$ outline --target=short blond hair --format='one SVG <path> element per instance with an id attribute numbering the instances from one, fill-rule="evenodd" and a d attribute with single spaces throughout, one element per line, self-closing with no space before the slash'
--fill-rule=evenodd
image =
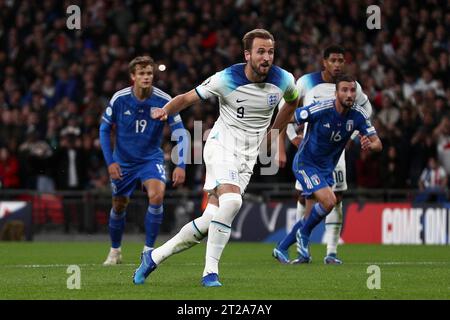
<path id="1" fill-rule="evenodd" d="M 129 72 L 130 74 L 134 74 L 136 70 L 136 66 L 138 65 L 144 68 L 149 65 L 154 66 L 154 60 L 149 56 L 139 56 L 135 58 L 129 63 Z"/>
<path id="2" fill-rule="evenodd" d="M 253 29 L 245 34 L 242 40 L 243 44 L 244 50 L 252 50 L 253 40 L 256 38 L 269 39 L 273 41 L 274 44 L 275 42 L 273 35 L 268 31 L 264 29 Z"/>

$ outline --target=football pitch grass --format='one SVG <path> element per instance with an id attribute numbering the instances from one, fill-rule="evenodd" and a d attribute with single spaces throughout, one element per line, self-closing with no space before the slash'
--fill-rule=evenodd
<path id="1" fill-rule="evenodd" d="M 204 288 L 199 285 L 204 263 L 205 243 L 171 257 L 159 266 L 150 276 L 144 285 L 135 286 L 132 282 L 132 275 L 139 262 L 139 255 L 143 244 L 127 242 L 123 243 L 123 264 L 107 267 L 102 265 L 108 251 L 108 243 L 92 242 L 47 242 L 13 243 L 1 242 L 0 247 L 0 299 L 103 299 L 208 300 L 212 299 L 231 300 L 361 299 L 450 299 L 450 248 L 446 246 L 409 246 L 341 245 L 339 255 L 344 261 L 343 265 L 324 265 L 322 260 L 325 252 L 325 245 L 312 245 L 313 263 L 308 265 L 281 265 L 270 255 L 274 244 L 260 243 L 243 243 L 231 242 L 224 251 L 220 265 L 220 278 L 223 288 Z M 80 278 L 81 288 L 69 290 L 66 282 L 71 275 L 67 271 L 69 265 L 78 265 L 81 271 Z M 368 278 L 374 274 L 367 271 L 370 265 L 377 265 L 380 269 L 381 288 L 369 290 L 367 286 Z M 291 256 L 296 251 L 292 247 Z"/>

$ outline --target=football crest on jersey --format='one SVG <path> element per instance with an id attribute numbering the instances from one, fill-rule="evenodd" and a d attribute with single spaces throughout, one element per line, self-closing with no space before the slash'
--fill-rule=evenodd
<path id="1" fill-rule="evenodd" d="M 267 95 L 267 99 L 268 105 L 269 107 L 273 108 L 278 104 L 279 100 L 279 93 L 271 93 Z"/>
<path id="2" fill-rule="evenodd" d="M 320 184 L 320 178 L 315 174 L 316 175 L 312 175 L 311 178 L 312 183 L 317 186 L 318 185 Z"/>
<path id="3" fill-rule="evenodd" d="M 354 125 L 353 120 L 348 120 L 346 124 L 346 130 L 349 132 L 353 131 L 353 127 Z"/>

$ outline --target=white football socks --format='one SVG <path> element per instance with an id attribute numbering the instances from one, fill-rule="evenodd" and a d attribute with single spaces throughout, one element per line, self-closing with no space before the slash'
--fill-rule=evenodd
<path id="1" fill-rule="evenodd" d="M 327 216 L 325 222 L 325 237 L 327 245 L 327 255 L 333 254 L 337 254 L 337 247 L 339 242 L 343 219 L 342 202 L 339 202 L 332 210 Z"/>
<path id="2" fill-rule="evenodd" d="M 152 251 L 152 260 L 158 265 L 172 255 L 185 250 L 199 243 L 207 235 L 210 222 L 212 218 L 219 208 L 211 204 L 208 204 L 202 216 L 197 218 L 183 226 L 179 232 L 173 237 L 161 246 Z"/>
<path id="3" fill-rule="evenodd" d="M 305 206 L 299 201 L 297 201 L 296 219 L 296 221 L 301 221 L 299 220 L 303 219 L 305 211 Z"/>
<path id="4" fill-rule="evenodd" d="M 208 237 L 205 261 L 205 266 L 203 276 L 205 276 L 210 273 L 218 273 L 218 264 L 223 251 L 230 238 L 231 232 L 231 225 L 242 204 L 242 198 L 240 194 L 234 193 L 225 193 L 219 197 L 219 207 L 210 224 L 208 233 Z"/>

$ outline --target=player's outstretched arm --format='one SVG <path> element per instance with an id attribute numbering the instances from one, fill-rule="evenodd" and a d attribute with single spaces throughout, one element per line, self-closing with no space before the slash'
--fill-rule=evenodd
<path id="1" fill-rule="evenodd" d="M 163 121 L 167 120 L 167 116 L 177 113 L 191 105 L 196 103 L 201 100 L 194 88 L 193 90 L 186 93 L 178 95 L 167 103 L 164 107 L 159 109 L 155 109 L 152 113 L 152 119 L 158 119 Z"/>
<path id="2" fill-rule="evenodd" d="M 280 139 L 284 138 L 284 136 L 288 136 L 287 137 L 291 143 L 298 147 L 301 140 L 293 123 L 288 123 L 287 127 L 285 132 L 280 132 Z M 278 108 L 278 112 L 283 108 L 285 104 L 285 100 L 283 99 L 279 102 Z M 301 106 L 303 102 L 303 98 L 299 98 L 298 104 L 299 108 Z M 294 122 L 293 118 L 290 122 Z"/>
<path id="3" fill-rule="evenodd" d="M 298 98 L 290 102 L 286 102 L 283 108 L 278 113 L 274 122 L 272 126 L 269 130 L 266 136 L 267 146 L 268 150 L 272 149 L 271 148 L 272 142 L 272 136 L 276 137 L 277 135 L 276 131 L 279 133 L 285 130 L 288 123 L 291 122 L 293 115 L 297 106 Z M 275 141 L 278 142 L 280 141 Z"/>
<path id="4" fill-rule="evenodd" d="M 272 130 L 277 130 L 281 131 L 285 129 L 288 123 L 292 121 L 293 114 L 298 104 L 298 99 L 294 100 L 286 103 L 277 115 L 273 124 L 269 131 L 268 137 L 270 138 Z"/>
<path id="5" fill-rule="evenodd" d="M 279 141 L 278 160 L 278 164 L 280 168 L 284 168 L 286 166 L 287 158 L 285 144 L 286 134 L 286 130 L 282 130 L 280 133 L 279 137 Z"/>

